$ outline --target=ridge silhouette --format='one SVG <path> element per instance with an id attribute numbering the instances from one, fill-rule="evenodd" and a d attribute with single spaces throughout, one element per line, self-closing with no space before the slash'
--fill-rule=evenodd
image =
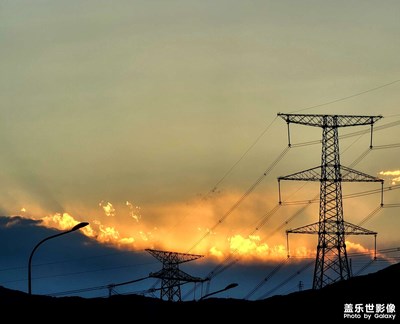
<path id="1" fill-rule="evenodd" d="M 286 295 L 275 295 L 262 300 L 252 301 L 241 299 L 212 297 L 201 300 L 176 302 L 166 301 L 159 298 L 147 297 L 139 295 L 114 295 L 108 298 L 58 297 L 53 297 L 41 295 L 29 295 L 23 292 L 6 288 L 0 286 L 0 304 L 2 315 L 14 320 L 19 319 L 36 319 L 45 322 L 50 319 L 53 323 L 55 318 L 75 321 L 88 320 L 99 320 L 114 319 L 129 320 L 140 319 L 148 321 L 162 319 L 170 319 L 178 323 L 188 323 L 193 318 L 210 322 L 245 319 L 244 321 L 265 319 L 273 323 L 281 321 L 296 321 L 323 322 L 328 319 L 330 323 L 361 321 L 375 321 L 395 323 L 400 321 L 400 263 L 396 263 L 376 272 L 354 277 L 334 283 L 317 290 L 310 289 L 296 292 Z M 384 318 L 374 318 L 374 312 L 369 320 L 363 318 L 359 319 L 344 318 L 345 304 L 361 304 L 363 308 L 367 304 L 395 305 L 393 311 L 394 319 Z M 29 312 L 21 311 L 29 308 Z"/>

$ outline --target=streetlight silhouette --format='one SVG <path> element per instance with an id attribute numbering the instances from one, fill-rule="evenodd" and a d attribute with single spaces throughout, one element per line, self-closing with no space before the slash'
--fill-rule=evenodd
<path id="1" fill-rule="evenodd" d="M 33 249 L 31 253 L 29 258 L 28 269 L 28 292 L 30 296 L 31 294 L 31 264 L 33 255 L 36 250 L 40 245 L 46 241 L 59 236 L 73 232 L 90 224 L 87 222 L 81 222 L 76 225 L 71 229 L 67 231 L 56 234 L 48 237 L 40 241 Z"/>
<path id="2" fill-rule="evenodd" d="M 201 300 L 205 299 L 205 298 L 218 293 L 234 288 L 238 286 L 238 283 L 232 283 L 228 285 L 224 288 L 213 292 L 205 295 L 198 300 Z"/>

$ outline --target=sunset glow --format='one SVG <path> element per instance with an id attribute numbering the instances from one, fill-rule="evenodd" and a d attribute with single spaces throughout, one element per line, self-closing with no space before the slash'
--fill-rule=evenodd
<path id="1" fill-rule="evenodd" d="M 142 251 L 149 248 L 170 251 L 201 254 L 217 261 L 232 255 L 246 262 L 261 261 L 275 261 L 287 258 L 289 253 L 291 257 L 304 258 L 315 258 L 316 237 L 297 235 L 292 236 L 290 240 L 290 254 L 287 250 L 286 229 L 291 228 L 292 224 L 288 221 L 296 211 L 295 207 L 283 207 L 272 217 L 264 218 L 273 207 L 274 196 L 263 193 L 255 193 L 249 198 L 243 201 L 232 213 L 225 214 L 240 200 L 242 193 L 235 191 L 212 194 L 207 200 L 198 197 L 185 201 L 174 201 L 166 203 L 157 203 L 147 204 L 144 208 L 131 200 L 117 201 L 101 200 L 97 207 L 85 210 L 81 213 L 87 216 L 83 219 L 67 212 L 51 214 L 46 216 L 22 214 L 26 217 L 31 217 L 35 219 L 41 219 L 44 226 L 65 230 L 71 228 L 80 221 L 88 221 L 90 225 L 82 229 L 82 233 L 104 244 L 131 251 Z M 305 213 L 298 215 L 304 219 L 297 223 L 313 222 L 318 215 L 317 204 L 311 204 Z M 363 252 L 369 250 L 359 244 L 348 242 L 348 251 Z M 359 211 L 369 210 L 368 206 L 364 206 Z M 35 205 L 27 209 L 35 210 Z"/>
<path id="2" fill-rule="evenodd" d="M 103 287 L 83 294 L 102 297 L 113 294 L 164 295 L 160 276 L 165 276 L 166 254 L 177 264 L 176 254 L 185 259 L 181 271 L 206 279 L 179 285 L 187 300 L 235 283 L 240 287 L 218 294 L 242 298 L 260 282 L 279 295 L 312 286 L 314 270 L 324 277 L 327 270 L 344 279 L 348 270 L 342 259 L 348 257 L 352 273 L 368 273 L 399 260 L 400 155 L 399 72 L 400 2 L 350 1 L 192 1 L 56 1 L 44 0 L 36 1 L 2 1 L 0 22 L 2 82 L 0 186 L 0 285 L 26 291 L 28 261 L 32 261 L 34 294 L 81 293 L 83 288 Z M 27 258 L 37 242 L 68 233 L 40 248 L 33 261 Z M 188 262 L 194 254 L 202 257 Z M 272 286 L 287 282 L 275 290 Z"/>
<path id="3" fill-rule="evenodd" d="M 181 244 L 186 241 L 191 229 L 182 232 L 179 228 L 153 228 L 153 232 L 147 231 L 148 226 L 142 222 L 138 228 L 137 225 L 129 227 L 125 226 L 108 226 L 102 223 L 98 220 L 93 220 L 88 226 L 81 229 L 83 234 L 96 240 L 101 243 L 128 250 L 139 250 L 156 247 L 162 249 L 176 251 L 186 252 L 187 247 Z M 245 236 L 241 234 L 236 234 L 229 236 L 223 231 L 217 231 L 211 235 L 212 246 L 205 240 L 199 246 L 196 253 L 200 253 L 214 259 L 220 260 L 229 256 L 233 255 L 243 261 L 276 261 L 281 260 L 287 257 L 288 252 L 285 245 L 281 244 L 270 245 L 261 239 L 260 235 L 251 235 Z M 70 229 L 79 222 L 74 217 L 67 213 L 46 216 L 41 219 L 43 226 L 64 230 Z M 290 253 L 291 257 L 302 258 L 311 258 L 315 257 L 315 248 L 302 245 L 292 246 Z M 350 241 L 346 241 L 348 251 L 351 252 L 374 253 L 360 244 Z M 205 229 L 202 234 L 209 233 Z M 197 227 L 195 231 L 200 231 Z"/>

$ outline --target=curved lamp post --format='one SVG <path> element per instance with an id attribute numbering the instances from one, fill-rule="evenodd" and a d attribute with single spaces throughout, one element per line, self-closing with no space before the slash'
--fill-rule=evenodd
<path id="1" fill-rule="evenodd" d="M 212 295 L 228 290 L 234 288 L 238 286 L 238 283 L 232 283 L 228 285 L 224 288 L 213 292 L 205 295 L 198 300 L 202 300 Z"/>
<path id="2" fill-rule="evenodd" d="M 40 245 L 46 241 L 59 236 L 73 232 L 90 224 L 87 222 L 81 222 L 76 225 L 71 229 L 67 231 L 56 234 L 48 237 L 40 241 L 33 249 L 31 253 L 29 258 L 28 269 L 28 292 L 30 296 L 31 294 L 31 264 L 33 255 L 36 250 Z"/>

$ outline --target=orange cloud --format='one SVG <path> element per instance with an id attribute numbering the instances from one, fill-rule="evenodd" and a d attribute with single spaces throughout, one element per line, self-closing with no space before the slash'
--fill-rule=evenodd
<path id="1" fill-rule="evenodd" d="M 397 171 L 382 171 L 379 173 L 380 175 L 389 176 L 400 176 L 400 170 L 395 170 Z"/>
<path id="2" fill-rule="evenodd" d="M 212 256 L 222 259 L 224 256 L 223 252 L 219 250 L 215 247 L 211 247 L 209 251 L 209 254 Z"/>
<path id="3" fill-rule="evenodd" d="M 134 208 L 133 204 L 128 201 L 125 202 L 126 206 L 128 206 L 129 210 L 129 212 L 130 216 L 138 222 L 140 222 L 139 221 L 141 217 L 140 211 L 140 207 L 139 206 L 135 206 Z"/>
<path id="4" fill-rule="evenodd" d="M 66 230 L 70 229 L 74 226 L 80 222 L 76 220 L 73 217 L 67 213 L 59 214 L 61 213 L 56 213 L 56 214 L 48 216 L 41 218 L 43 225 L 47 227 L 51 227 L 56 228 L 62 230 Z"/>
<path id="5" fill-rule="evenodd" d="M 106 243 L 118 246 L 124 245 L 131 244 L 135 241 L 134 238 L 128 237 L 121 237 L 119 233 L 115 228 L 111 226 L 107 226 L 103 225 L 100 221 L 95 221 L 80 230 L 86 236 L 94 238 L 98 241 L 102 243 Z M 42 224 L 47 227 L 56 228 L 60 230 L 68 230 L 80 222 L 67 213 L 60 214 L 59 212 L 55 214 L 41 218 Z"/>
<path id="6" fill-rule="evenodd" d="M 393 185 L 394 185 L 398 182 L 400 182 L 400 170 L 397 170 L 393 171 L 383 171 L 379 172 L 380 175 L 385 176 L 391 176 L 392 178 L 390 179 L 392 184 Z"/>
<path id="7" fill-rule="evenodd" d="M 260 236 L 256 235 L 250 235 L 247 237 L 238 234 L 229 238 L 230 246 L 230 252 L 238 255 L 246 259 L 274 260 L 279 260 L 287 258 L 287 250 L 285 245 L 279 244 L 269 246 L 266 242 L 262 242 Z M 304 246 L 295 248 L 292 252 L 292 256 L 297 257 L 309 257 L 315 254 L 313 251 Z"/>
<path id="8" fill-rule="evenodd" d="M 113 205 L 110 202 L 104 203 L 102 200 L 99 204 L 99 206 L 103 209 L 106 216 L 115 216 L 115 209 Z"/>
<path id="9" fill-rule="evenodd" d="M 348 241 L 346 241 L 346 248 L 347 252 L 353 253 L 351 252 L 366 253 L 373 253 L 373 251 L 369 250 L 370 249 L 364 247 L 360 244 L 359 243 L 355 243 Z"/>
<path id="10" fill-rule="evenodd" d="M 235 211 L 226 214 L 240 198 L 242 193 L 220 193 L 206 200 L 197 198 L 186 202 L 179 202 L 152 204 L 145 207 L 143 213 L 141 208 L 126 200 L 119 203 L 103 202 L 99 204 L 101 211 L 95 208 L 91 210 L 87 209 L 83 211 L 79 208 L 80 214 L 93 215 L 91 221 L 88 216 L 84 221 L 89 221 L 90 225 L 79 230 L 84 234 L 104 244 L 112 245 L 122 249 L 143 250 L 148 248 L 205 255 L 217 259 L 222 259 L 233 254 L 242 260 L 248 261 L 259 260 L 266 261 L 271 260 L 275 261 L 287 257 L 285 229 L 289 226 L 286 221 L 294 211 L 286 207 L 278 210 L 280 214 L 269 218 L 260 225 L 263 215 L 269 215 L 268 211 L 272 209 L 277 200 L 271 197 L 269 205 L 265 193 L 255 194 L 250 198 L 242 203 Z M 290 256 L 297 257 L 315 257 L 316 239 L 299 235 L 291 238 L 290 249 Z M 44 226 L 57 228 L 61 230 L 69 229 L 76 225 L 79 221 L 68 213 L 50 215 L 40 218 Z M 361 246 L 349 242 L 348 250 L 360 251 Z M 308 213 L 303 217 L 309 217 Z"/>

